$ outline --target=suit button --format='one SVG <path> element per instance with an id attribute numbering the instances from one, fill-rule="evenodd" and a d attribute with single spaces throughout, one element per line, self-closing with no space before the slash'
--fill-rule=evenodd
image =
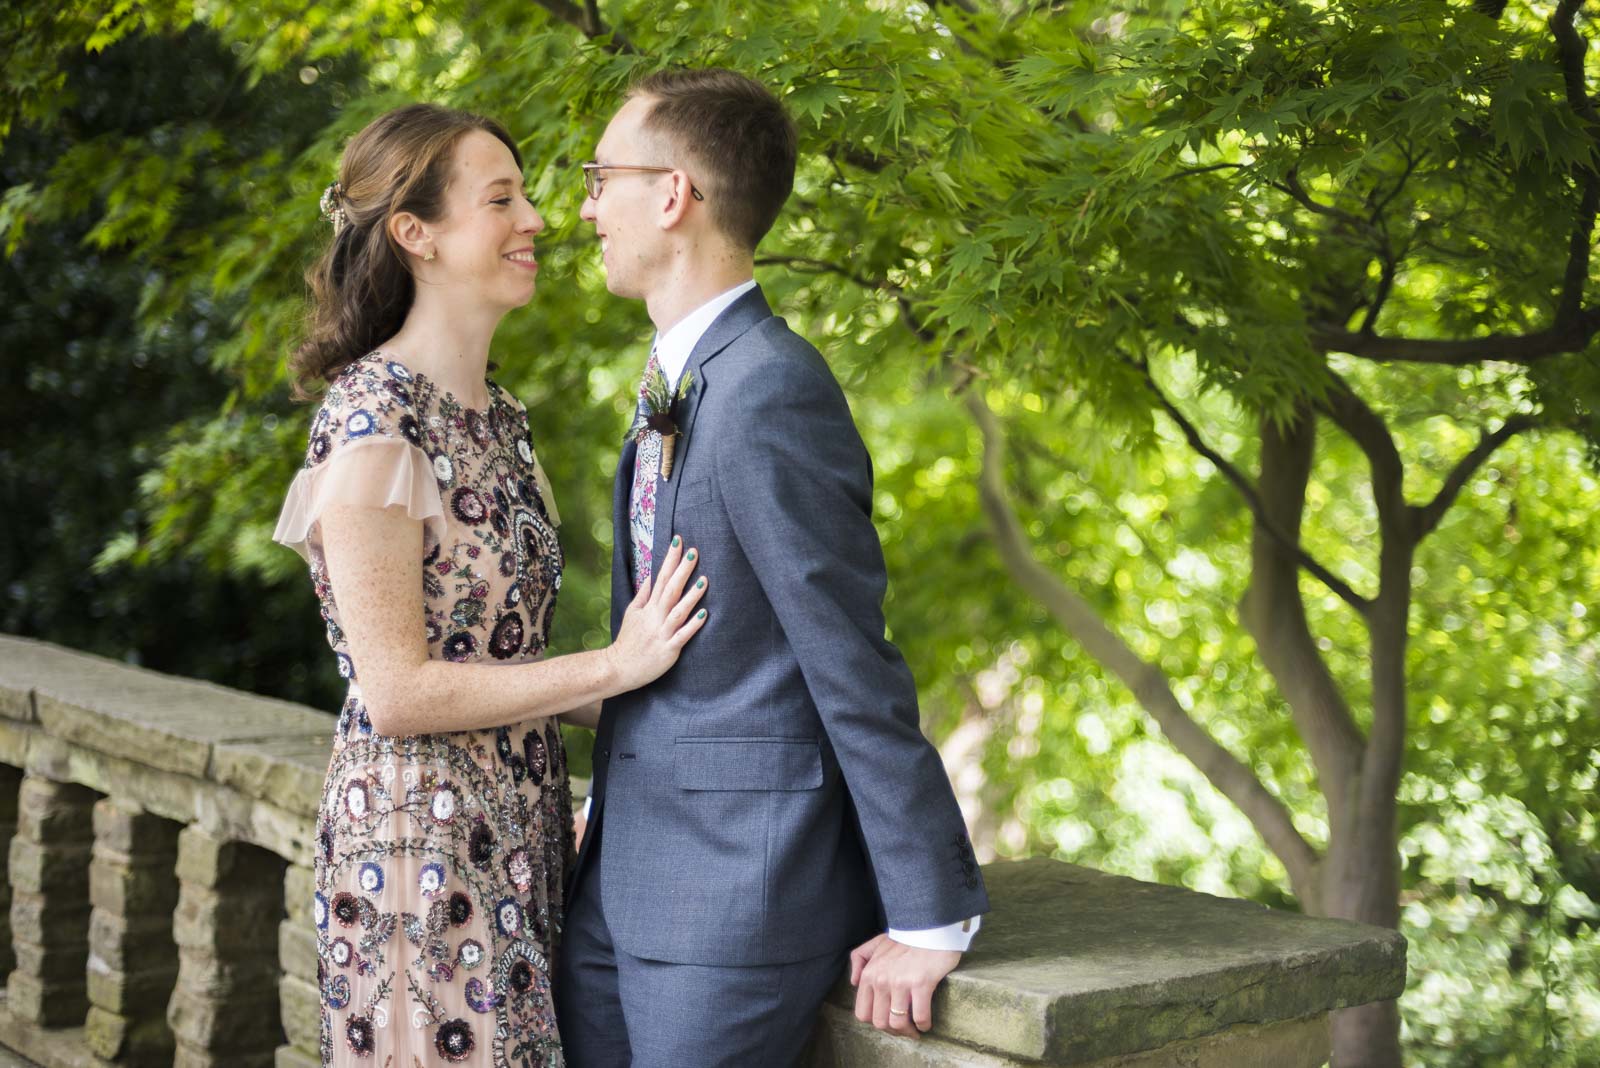
<path id="1" fill-rule="evenodd" d="M 603 760 L 610 760 L 610 753 L 609 748 L 603 748 L 601 754 Z"/>

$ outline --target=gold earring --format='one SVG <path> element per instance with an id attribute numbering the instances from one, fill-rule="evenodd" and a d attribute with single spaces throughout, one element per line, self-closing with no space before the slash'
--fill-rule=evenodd
<path id="1" fill-rule="evenodd" d="M 428 252 L 424 258 L 425 262 L 433 262 L 437 256 L 434 249 L 430 248 Z"/>

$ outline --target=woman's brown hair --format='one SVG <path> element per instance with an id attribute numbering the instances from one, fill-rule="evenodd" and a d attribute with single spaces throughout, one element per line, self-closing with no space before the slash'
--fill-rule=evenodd
<path id="1" fill-rule="evenodd" d="M 388 112 L 369 123 L 346 145 L 337 181 L 324 198 L 324 208 L 335 224 L 331 244 L 305 274 L 312 296 L 305 337 L 288 360 L 296 396 L 304 399 L 400 329 L 411 307 L 416 290 L 407 255 L 392 236 L 387 222 L 397 213 L 409 212 L 428 222 L 443 216 L 455 147 L 465 134 L 480 129 L 507 145 L 520 170 L 523 158 L 508 132 L 498 123 L 480 115 L 429 104 L 412 104 Z"/>

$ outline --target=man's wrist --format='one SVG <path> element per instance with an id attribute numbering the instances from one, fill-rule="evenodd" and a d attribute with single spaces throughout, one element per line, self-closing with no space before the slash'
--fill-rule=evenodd
<path id="1" fill-rule="evenodd" d="M 887 934 L 892 940 L 914 948 L 943 951 L 966 952 L 981 925 L 981 917 L 973 917 L 967 920 L 936 928 L 909 930 L 889 928 Z"/>

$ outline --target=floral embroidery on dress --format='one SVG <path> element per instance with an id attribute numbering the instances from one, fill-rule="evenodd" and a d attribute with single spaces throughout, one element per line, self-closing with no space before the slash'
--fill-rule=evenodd
<path id="1" fill-rule="evenodd" d="M 323 1063 L 452 1064 L 549 1068 L 564 1065 L 550 991 L 550 961 L 560 940 L 563 875 L 572 851 L 570 796 L 560 730 L 548 719 L 495 729 L 409 737 L 377 736 L 360 698 L 360 664 L 351 659 L 321 548 L 313 541 L 308 551 L 312 578 L 340 674 L 353 684 L 340 713 L 317 825 L 313 914 L 319 954 Z M 424 522 L 421 630 L 431 657 L 455 662 L 520 663 L 544 653 L 564 566 L 554 514 L 530 439 L 525 409 L 492 383 L 488 408 L 471 409 L 386 354 L 374 353 L 348 367 L 329 389 L 310 430 L 305 470 L 327 469 L 357 449 L 387 448 L 417 457 L 409 469 L 432 481 L 441 514 Z"/>

